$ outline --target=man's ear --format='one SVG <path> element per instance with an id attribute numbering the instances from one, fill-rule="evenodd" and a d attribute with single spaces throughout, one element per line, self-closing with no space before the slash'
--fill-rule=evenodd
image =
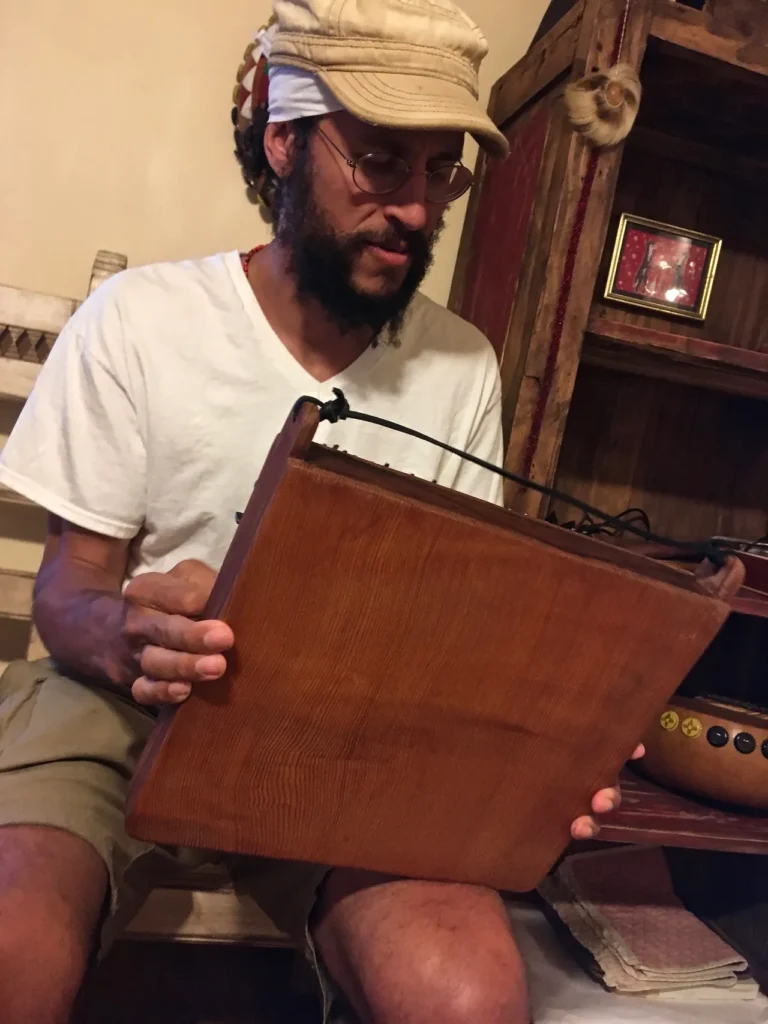
<path id="1" fill-rule="evenodd" d="M 268 161 L 275 174 L 280 178 L 287 177 L 292 170 L 295 158 L 295 147 L 296 137 L 295 128 L 292 122 L 271 122 L 267 124 L 264 137 L 264 150 Z"/>

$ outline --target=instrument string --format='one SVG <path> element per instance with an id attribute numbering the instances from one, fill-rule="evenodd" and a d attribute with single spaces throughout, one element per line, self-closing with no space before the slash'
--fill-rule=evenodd
<path id="1" fill-rule="evenodd" d="M 626 519 L 611 515 L 559 489 L 540 484 L 405 425 L 369 414 L 352 410 L 342 391 L 333 387 L 335 398 L 324 402 L 312 396 L 302 396 L 295 404 L 292 413 L 294 420 L 305 403 L 314 404 L 319 410 L 320 420 L 332 423 L 347 419 L 361 421 L 399 432 L 431 444 L 513 482 L 518 485 L 574 507 L 588 517 L 591 532 L 614 532 L 618 534 L 629 533 L 647 542 L 675 549 L 681 556 L 696 560 L 706 559 L 719 568 L 724 565 L 728 554 L 737 554 L 737 550 L 714 537 L 699 541 L 683 541 L 652 532 L 644 514 Z M 639 518 L 645 525 L 636 525 Z"/>

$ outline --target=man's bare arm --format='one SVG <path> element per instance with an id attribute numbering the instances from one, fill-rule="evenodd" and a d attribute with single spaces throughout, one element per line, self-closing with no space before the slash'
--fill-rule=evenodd
<path id="1" fill-rule="evenodd" d="M 227 667 L 222 652 L 233 645 L 230 627 L 215 621 L 194 621 L 204 610 L 216 573 L 200 562 L 184 561 L 168 573 L 149 573 L 136 578 L 121 592 L 128 556 L 128 542 L 84 530 L 57 517 L 50 517 L 44 556 L 35 586 L 33 617 L 43 642 L 56 661 L 88 676 L 105 678 L 132 687 L 135 698 L 142 703 L 176 702 L 188 695 L 191 683 L 219 678 Z"/>

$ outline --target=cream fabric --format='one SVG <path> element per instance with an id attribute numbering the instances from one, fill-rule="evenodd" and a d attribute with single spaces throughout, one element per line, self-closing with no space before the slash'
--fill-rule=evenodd
<path id="1" fill-rule="evenodd" d="M 270 61 L 272 65 L 287 65 L 315 73 L 348 110 L 364 121 L 393 127 L 451 129 L 471 132 L 484 147 L 499 157 L 508 154 L 508 143 L 478 103 L 478 70 L 489 46 L 479 27 L 450 0 L 274 0 L 277 28 L 271 48 Z"/>

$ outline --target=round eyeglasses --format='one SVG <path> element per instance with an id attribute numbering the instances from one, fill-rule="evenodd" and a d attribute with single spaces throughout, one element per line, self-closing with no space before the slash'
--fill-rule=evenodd
<path id="1" fill-rule="evenodd" d="M 352 170 L 353 182 L 360 191 L 372 195 L 384 195 L 398 191 L 411 177 L 418 176 L 404 159 L 392 154 L 382 153 L 369 153 L 354 159 L 348 157 L 318 125 L 317 131 Z M 447 204 L 457 199 L 470 188 L 474 180 L 472 172 L 460 162 L 447 162 L 432 169 L 420 173 L 426 177 L 425 197 L 428 202 L 439 204 Z"/>

